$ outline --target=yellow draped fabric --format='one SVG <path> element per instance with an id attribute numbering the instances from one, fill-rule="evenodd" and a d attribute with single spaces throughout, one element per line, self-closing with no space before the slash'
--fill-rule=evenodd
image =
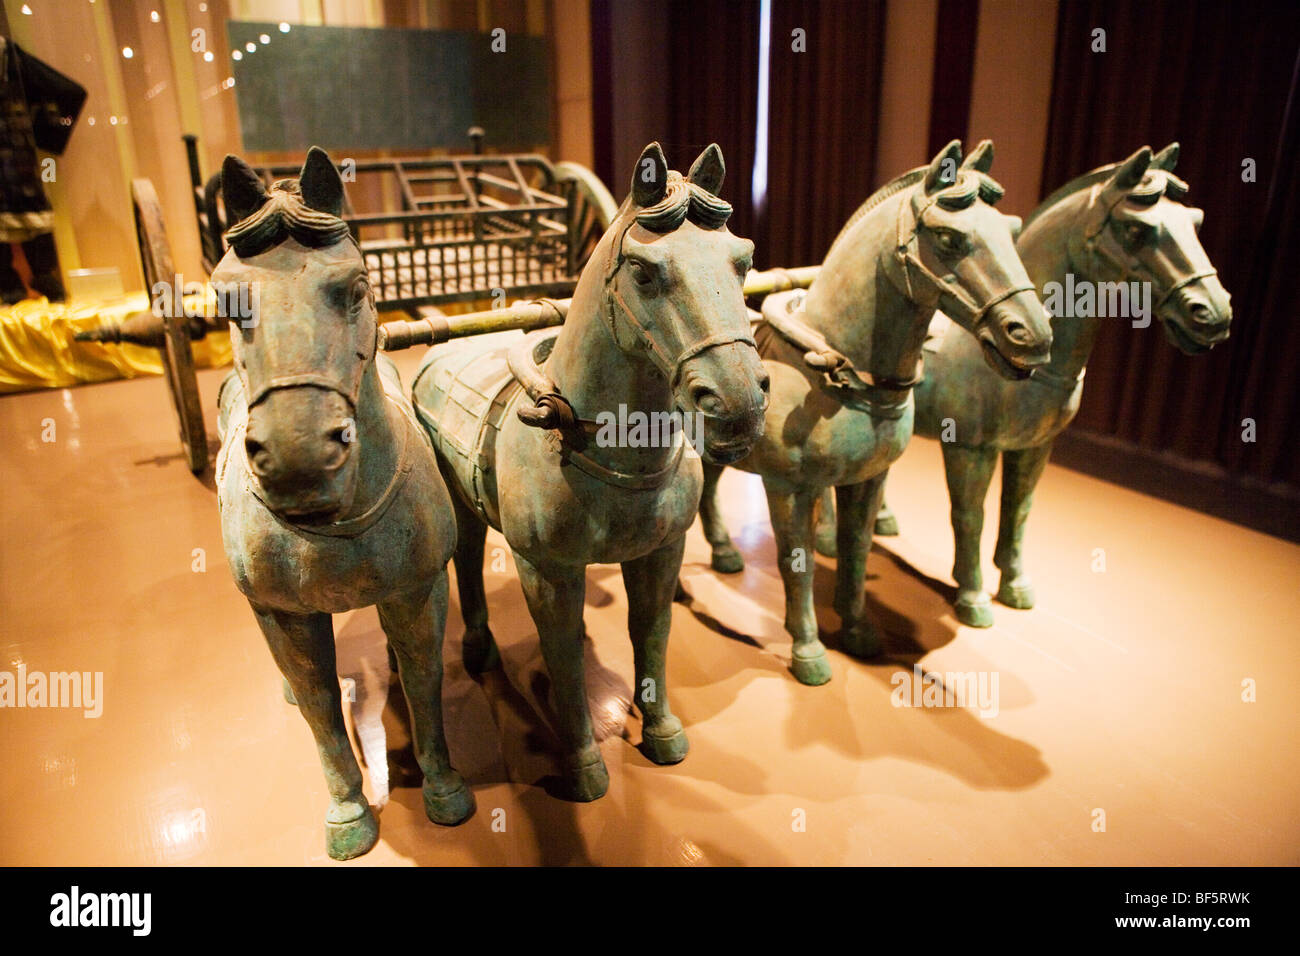
<path id="1" fill-rule="evenodd" d="M 163 373 L 159 350 L 131 344 L 106 344 L 74 341 L 75 332 L 110 322 L 120 323 L 132 315 L 149 310 L 148 296 L 143 293 L 100 302 L 80 301 L 54 305 L 43 298 L 25 300 L 12 306 L 0 306 L 0 393 L 6 393 Z M 195 364 L 198 368 L 226 365 L 232 360 L 228 335 L 215 333 L 193 344 Z"/>

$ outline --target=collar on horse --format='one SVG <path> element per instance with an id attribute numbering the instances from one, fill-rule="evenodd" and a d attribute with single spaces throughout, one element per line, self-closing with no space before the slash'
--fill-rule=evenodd
<path id="1" fill-rule="evenodd" d="M 570 464 L 603 483 L 631 490 L 649 490 L 660 487 L 676 473 L 686 443 L 680 429 L 674 431 L 676 442 L 667 464 L 655 472 L 647 473 L 624 472 L 601 464 L 582 452 L 588 446 L 588 437 L 600 427 L 595 421 L 578 417 L 571 404 L 560 392 L 559 387 L 538 364 L 538 352 L 548 354 L 560 330 L 548 328 L 529 333 L 507 352 L 507 363 L 510 371 L 533 403 L 532 407 L 521 406 L 515 413 L 524 424 L 548 430 L 548 442 L 564 464 Z"/>
<path id="2" fill-rule="evenodd" d="M 798 317 L 805 295 L 801 290 L 783 300 L 775 300 L 775 305 L 762 311 L 762 319 L 783 338 L 804 352 L 804 361 L 810 367 L 822 373 L 824 383 L 841 402 L 850 406 L 860 406 L 875 417 L 897 419 L 904 413 L 910 391 L 923 378 L 923 361 L 918 359 L 914 375 L 908 379 L 879 376 L 856 369 L 847 355 L 831 346 L 823 334 Z"/>

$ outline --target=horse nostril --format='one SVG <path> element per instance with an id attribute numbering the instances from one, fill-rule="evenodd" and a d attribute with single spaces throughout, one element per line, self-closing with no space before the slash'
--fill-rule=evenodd
<path id="1" fill-rule="evenodd" d="M 1214 318 L 1213 312 L 1205 303 L 1197 303 L 1192 306 L 1190 310 L 1192 319 L 1200 324 L 1208 324 L 1212 322 Z"/>
<path id="2" fill-rule="evenodd" d="M 1012 318 L 1008 318 L 1003 321 L 1002 328 L 1006 336 L 1012 341 L 1019 345 L 1026 345 L 1030 340 L 1030 335 L 1026 326 L 1019 320 Z"/>
<path id="3" fill-rule="evenodd" d="M 695 386 L 691 392 L 692 400 L 698 409 L 709 415 L 719 415 L 726 407 L 720 397 L 712 390 L 705 386 Z"/>
<path id="4" fill-rule="evenodd" d="M 264 446 L 255 439 L 246 437 L 244 442 L 247 459 L 255 472 L 259 475 L 264 474 L 268 464 Z"/>

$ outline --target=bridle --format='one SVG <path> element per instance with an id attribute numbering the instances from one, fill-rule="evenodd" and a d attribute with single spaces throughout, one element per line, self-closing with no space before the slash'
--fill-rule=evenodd
<path id="1" fill-rule="evenodd" d="M 378 326 L 372 290 L 367 315 L 373 327 L 372 332 L 359 347 L 350 351 L 356 360 L 345 376 L 337 377 L 309 367 L 293 368 L 277 367 L 271 377 L 252 388 L 243 349 L 238 350 L 236 366 L 248 396 L 248 408 L 252 408 L 275 390 L 305 386 L 313 386 L 337 393 L 347 401 L 350 408 L 355 412 L 365 371 L 374 358 L 378 344 Z M 349 233 L 347 237 L 364 263 L 364 257 L 355 239 Z"/>
<path id="2" fill-rule="evenodd" d="M 986 323 L 990 311 L 1003 302 L 1023 292 L 1037 293 L 1031 281 L 1018 284 L 992 296 L 981 305 L 962 286 L 946 281 L 927 267 L 919 255 L 919 231 L 927 211 L 939 202 L 938 196 L 929 196 L 918 212 L 914 211 L 910 195 L 905 195 L 901 203 L 897 223 L 897 240 L 890 262 L 897 268 L 885 270 L 901 293 L 909 300 L 920 303 L 926 302 L 917 292 L 918 287 L 929 287 L 934 293 L 935 307 L 945 293 L 955 299 L 970 318 L 970 329 L 977 330 Z"/>
<path id="3" fill-rule="evenodd" d="M 601 313 L 616 343 L 622 347 L 627 338 L 621 334 L 618 325 L 620 318 L 630 326 L 636 341 L 648 352 L 651 362 L 673 389 L 677 386 L 684 364 L 705 351 L 725 344 L 744 343 L 756 348 L 752 334 L 746 329 L 739 332 L 718 332 L 691 343 L 674 356 L 668 354 L 627 304 L 614 281 L 626 257 L 621 250 L 627 232 L 636 221 L 629 215 L 629 221 L 621 227 L 607 259 L 604 277 L 604 297 L 608 305 L 602 304 Z M 537 364 L 534 352 L 541 339 L 547 337 L 548 330 L 541 330 L 524 339 L 533 344 L 525 346 L 522 342 L 510 350 L 508 361 L 512 372 L 535 403 L 533 408 L 519 408 L 517 415 L 524 423 L 534 427 L 567 430 L 580 425 L 595 426 L 596 422 L 578 417 L 571 404 L 560 392 L 559 387 Z M 543 299 L 539 303 L 546 304 L 551 301 Z"/>
<path id="4" fill-rule="evenodd" d="M 1105 243 L 1103 239 L 1116 207 L 1128 198 L 1127 192 L 1121 192 L 1113 202 L 1106 204 L 1102 202 L 1103 186 L 1094 186 L 1089 208 L 1102 210 L 1103 214 L 1096 217 L 1097 225 L 1085 231 L 1081 252 L 1085 258 L 1085 267 L 1090 275 L 1109 275 L 1119 277 L 1114 281 L 1122 281 L 1131 275 L 1154 275 L 1154 271 L 1146 268 L 1138 259 L 1117 254 L 1110 247 L 1116 243 Z M 1191 272 L 1165 290 L 1153 306 L 1153 312 L 1159 313 L 1169 299 L 1186 286 L 1205 279 L 1217 277 L 1218 271 L 1212 267 Z"/>
<path id="5" fill-rule="evenodd" d="M 618 330 L 619 314 L 631 328 L 635 338 L 647 351 L 651 361 L 668 382 L 670 389 L 676 389 L 684 364 L 707 350 L 723 345 L 741 343 L 756 347 L 752 334 L 746 330 L 735 332 L 718 331 L 683 348 L 676 357 L 669 355 L 626 303 L 616 281 L 619 272 L 627 257 L 623 250 L 626 234 L 636 222 L 635 216 L 629 215 L 628 220 L 620 229 L 615 241 L 611 245 L 604 276 L 605 297 L 609 308 L 602 311 L 616 343 L 624 342 Z"/>

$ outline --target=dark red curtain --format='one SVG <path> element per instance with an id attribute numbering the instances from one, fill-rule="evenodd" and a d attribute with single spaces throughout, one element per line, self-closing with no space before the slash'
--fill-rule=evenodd
<path id="1" fill-rule="evenodd" d="M 699 152 L 714 141 L 720 146 L 728 169 L 722 195 L 735 209 L 729 224 L 735 234 L 752 238 L 754 225 L 751 190 L 755 143 L 759 49 L 760 4 L 730 0 L 673 0 L 663 6 L 668 22 L 668 56 L 670 60 L 667 139 L 662 142 L 671 167 L 686 173 Z"/>
<path id="2" fill-rule="evenodd" d="M 884 0 L 771 0 L 767 202 L 759 210 L 752 192 L 757 128 L 761 11 L 758 0 L 593 0 L 593 123 L 597 171 L 621 198 L 632 163 L 651 129 L 661 139 L 671 166 L 685 172 L 699 151 L 713 141 L 722 147 L 728 170 L 723 194 L 734 206 L 731 230 L 756 241 L 758 265 L 801 265 L 820 262 L 843 223 L 874 188 L 884 17 Z M 802 30 L 796 51 L 794 30 Z"/>
<path id="3" fill-rule="evenodd" d="M 1177 353 L 1155 326 L 1141 331 L 1119 321 L 1103 330 L 1088 367 L 1088 384 L 1074 428 L 1117 438 L 1145 450 L 1166 452 L 1217 465 L 1241 477 L 1300 486 L 1300 398 L 1297 394 L 1300 328 L 1294 280 L 1300 268 L 1300 200 L 1297 182 L 1300 128 L 1297 74 L 1300 51 L 1300 5 L 1291 3 L 1158 0 L 1121 4 L 1092 0 L 1063 0 L 1060 7 L 1052 104 L 1043 180 L 1044 195 L 1091 168 L 1124 158 L 1145 143 L 1158 150 L 1176 139 L 1182 147 L 1177 173 L 1191 184 L 1187 202 L 1205 209 L 1201 240 L 1233 299 L 1232 338 L 1209 355 L 1192 358 Z M 1242 442 L 1242 419 L 1256 421 L 1256 442 Z M 1254 160 L 1256 181 L 1243 182 L 1243 161 Z M 1096 29 L 1105 30 L 1105 52 L 1093 52 Z"/>
<path id="4" fill-rule="evenodd" d="M 756 261 L 760 267 L 809 265 L 821 262 L 844 222 L 870 194 L 876 185 L 875 148 L 878 129 L 885 5 L 882 0 L 773 0 L 771 20 L 767 192 L 754 237 L 758 246 Z"/>

